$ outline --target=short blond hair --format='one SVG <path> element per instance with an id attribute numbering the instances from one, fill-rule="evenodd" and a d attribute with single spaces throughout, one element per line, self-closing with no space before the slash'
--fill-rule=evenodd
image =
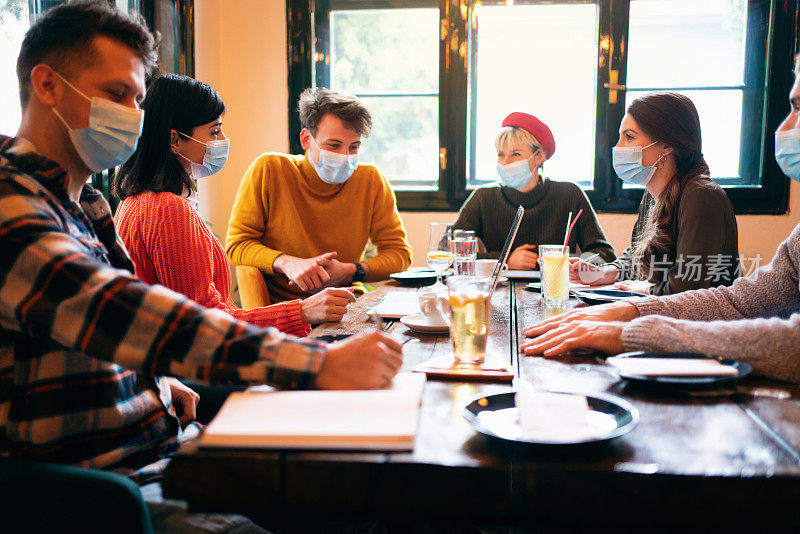
<path id="1" fill-rule="evenodd" d="M 525 129 L 515 126 L 507 126 L 501 128 L 495 139 L 495 147 L 498 152 L 501 146 L 509 143 L 514 144 L 523 144 L 528 146 L 534 154 L 538 151 L 544 153 L 544 149 L 538 139 Z"/>

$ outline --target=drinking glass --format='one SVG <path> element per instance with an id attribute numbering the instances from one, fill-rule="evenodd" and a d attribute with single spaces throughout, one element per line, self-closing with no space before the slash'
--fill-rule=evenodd
<path id="1" fill-rule="evenodd" d="M 477 255 L 477 239 L 473 237 L 454 237 L 453 244 L 455 275 L 475 276 L 475 267 Z"/>
<path id="2" fill-rule="evenodd" d="M 491 279 L 487 278 L 470 276 L 453 276 L 447 282 L 450 309 L 449 320 L 450 336 L 453 344 L 455 365 L 478 365 L 484 362 L 490 312 Z"/>
<path id="3" fill-rule="evenodd" d="M 541 275 L 541 283 L 542 293 L 546 305 L 551 306 L 563 306 L 568 302 L 569 296 L 569 256 L 568 252 L 563 252 L 563 245 L 539 245 L 539 260 Z"/>
<path id="4" fill-rule="evenodd" d="M 452 236 L 452 225 L 449 223 L 430 223 L 429 236 L 429 243 L 427 255 L 427 265 L 437 273 L 437 282 L 428 290 L 444 291 L 446 288 L 441 280 L 442 273 L 453 263 Z"/>

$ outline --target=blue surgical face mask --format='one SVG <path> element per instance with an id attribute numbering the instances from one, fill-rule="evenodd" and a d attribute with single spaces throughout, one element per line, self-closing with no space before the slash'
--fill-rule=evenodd
<path id="1" fill-rule="evenodd" d="M 76 151 L 86 166 L 95 173 L 118 166 L 128 160 L 135 150 L 142 130 L 144 115 L 144 111 L 132 109 L 103 98 L 95 97 L 90 98 L 65 79 L 60 74 L 55 73 L 65 84 L 91 103 L 88 127 L 80 129 L 71 129 L 57 109 L 51 108 L 68 130 L 70 138 Z"/>
<path id="2" fill-rule="evenodd" d="M 497 165 L 497 172 L 502 184 L 511 188 L 520 189 L 532 178 L 533 174 L 529 167 L 530 158 L 503 165 L 499 163 Z"/>
<path id="3" fill-rule="evenodd" d="M 780 131 L 775 133 L 775 155 L 777 162 L 784 174 L 796 181 L 800 182 L 800 129 L 793 129 L 786 131 Z"/>
<path id="4" fill-rule="evenodd" d="M 643 147 L 638 146 L 628 147 L 614 147 L 612 150 L 612 162 L 614 170 L 623 182 L 639 185 L 646 186 L 652 178 L 656 171 L 656 165 L 647 167 L 642 165 L 643 149 L 648 148 L 656 144 L 655 142 Z"/>
<path id="5" fill-rule="evenodd" d="M 346 155 L 324 150 L 320 148 L 313 136 L 311 136 L 311 141 L 319 152 L 318 163 L 313 163 L 309 157 L 309 161 L 321 179 L 327 183 L 332 184 L 338 184 L 345 183 L 358 167 L 358 153 Z"/>
<path id="6" fill-rule="evenodd" d="M 190 165 L 192 175 L 195 180 L 207 177 L 214 174 L 223 168 L 228 158 L 230 140 L 226 139 L 209 141 L 205 143 L 183 133 L 178 133 L 181 135 L 206 146 L 206 150 L 204 156 L 202 164 L 196 164 L 178 152 L 177 155 L 187 161 Z"/>

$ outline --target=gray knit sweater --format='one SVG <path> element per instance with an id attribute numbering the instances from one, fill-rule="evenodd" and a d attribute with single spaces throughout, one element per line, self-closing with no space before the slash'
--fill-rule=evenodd
<path id="1" fill-rule="evenodd" d="M 623 329 L 622 340 L 625 351 L 687 351 L 734 358 L 749 363 L 756 374 L 800 383 L 800 223 L 779 247 L 772 261 L 749 276 L 737 279 L 731 287 L 694 290 L 670 296 L 644 298 L 633 301 L 642 316 L 628 323 Z"/>

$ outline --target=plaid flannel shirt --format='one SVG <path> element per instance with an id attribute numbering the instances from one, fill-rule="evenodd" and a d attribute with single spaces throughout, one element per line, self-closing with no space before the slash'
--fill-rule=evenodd
<path id="1" fill-rule="evenodd" d="M 163 287 L 146 285 L 133 276 L 134 267 L 114 229 L 108 204 L 92 186 L 84 186 L 79 206 L 67 196 L 67 172 L 56 163 L 40 155 L 28 141 L 0 136 L 0 450 L 4 455 L 120 472 L 143 484 L 159 475 L 169 454 L 183 441 L 197 435 L 197 425 L 181 430 L 164 375 L 180 376 L 213 383 L 266 383 L 280 387 L 307 388 L 323 363 L 325 348 L 319 343 L 294 339 L 271 328 L 266 330 L 234 319 L 221 310 L 208 310 Z"/>

